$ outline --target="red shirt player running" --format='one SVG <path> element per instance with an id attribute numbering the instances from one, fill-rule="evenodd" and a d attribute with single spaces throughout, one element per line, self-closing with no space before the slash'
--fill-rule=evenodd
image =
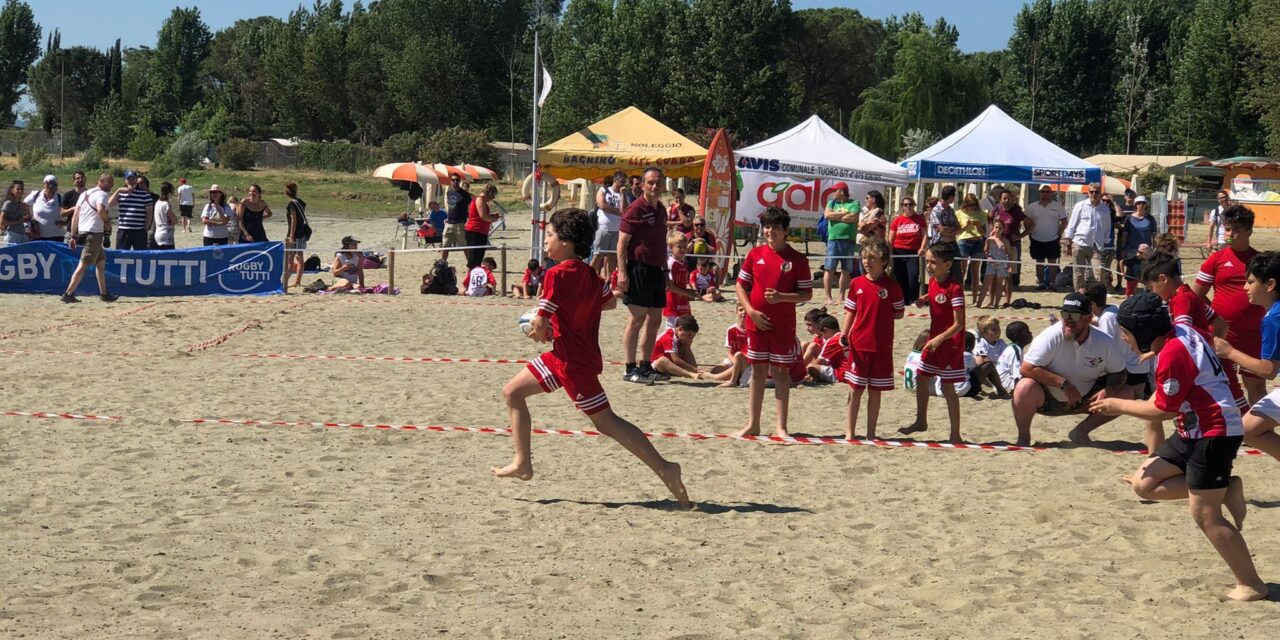
<path id="1" fill-rule="evenodd" d="M 1209 256 L 1201 267 L 1191 288 L 1203 298 L 1213 288 L 1212 306 L 1214 311 L 1226 321 L 1228 328 L 1225 338 L 1234 348 L 1251 357 L 1259 358 L 1261 350 L 1261 321 L 1267 310 L 1250 303 L 1244 289 L 1249 261 L 1259 253 L 1250 244 L 1254 219 L 1253 213 L 1245 207 L 1236 204 L 1222 213 L 1222 225 L 1228 245 Z M 1265 381 L 1247 370 L 1242 373 L 1249 403 L 1257 402 L 1266 392 Z M 1233 377 L 1240 368 L 1234 363 L 1229 363 Z"/>

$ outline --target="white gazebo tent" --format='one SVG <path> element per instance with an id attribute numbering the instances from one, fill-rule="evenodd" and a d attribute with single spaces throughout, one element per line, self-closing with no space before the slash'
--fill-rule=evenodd
<path id="1" fill-rule="evenodd" d="M 737 206 L 737 219 L 754 221 L 765 208 L 772 205 L 780 206 L 792 213 L 792 227 L 815 227 L 830 193 L 838 182 L 847 182 L 852 196 L 857 197 L 876 187 L 903 186 L 908 181 L 906 170 L 859 147 L 832 128 L 816 114 L 791 129 L 754 145 L 735 150 L 738 170 L 742 185 Z"/>

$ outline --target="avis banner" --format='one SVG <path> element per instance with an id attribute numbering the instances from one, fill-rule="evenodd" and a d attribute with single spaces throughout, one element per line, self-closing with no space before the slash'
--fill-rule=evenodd
<path id="1" fill-rule="evenodd" d="M 283 293 L 284 251 L 283 242 L 269 242 L 158 251 L 106 251 L 106 279 L 109 293 L 129 297 L 216 295 L 262 295 Z M 79 261 L 81 247 L 74 250 L 59 242 L 37 241 L 0 247 L 0 293 L 29 293 L 60 294 L 64 292 Z M 95 273 L 89 269 L 76 291 L 77 295 L 97 295 L 99 291 Z"/>

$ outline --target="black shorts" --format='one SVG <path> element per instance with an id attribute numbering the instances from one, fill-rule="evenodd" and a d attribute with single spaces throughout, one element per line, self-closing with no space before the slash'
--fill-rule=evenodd
<path id="1" fill-rule="evenodd" d="M 1038 414 L 1052 417 L 1086 413 L 1094 397 L 1106 388 L 1106 375 L 1096 379 L 1091 389 L 1082 393 L 1081 401 L 1075 405 L 1069 405 L 1064 401 L 1053 396 L 1049 389 L 1042 386 L 1045 399 L 1044 403 L 1037 412 Z"/>
<path id="2" fill-rule="evenodd" d="M 1139 390 L 1135 392 L 1135 399 L 1142 400 L 1148 399 L 1153 391 L 1150 378 L 1149 373 L 1139 373 L 1127 372 L 1126 386 L 1133 388 L 1138 388 Z"/>
<path id="3" fill-rule="evenodd" d="M 624 305 L 658 309 L 666 308 L 667 281 L 666 270 L 660 267 L 638 262 L 627 263 L 628 288 L 623 299 Z"/>
<path id="4" fill-rule="evenodd" d="M 1030 243 L 1030 256 L 1034 261 L 1057 260 L 1061 258 L 1061 244 L 1057 241 L 1041 242 L 1031 238 Z"/>
<path id="5" fill-rule="evenodd" d="M 1197 490 L 1223 489 L 1229 487 L 1233 464 L 1244 436 L 1221 436 L 1188 440 L 1175 433 L 1162 444 L 1154 455 L 1180 468 L 1185 474 L 1188 489 Z"/>
<path id="6" fill-rule="evenodd" d="M 193 218 L 193 205 L 179 205 L 180 213 L 181 217 L 188 218 Z"/>

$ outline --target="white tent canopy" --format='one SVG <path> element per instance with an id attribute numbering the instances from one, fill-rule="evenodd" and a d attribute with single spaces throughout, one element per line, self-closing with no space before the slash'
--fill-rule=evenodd
<path id="1" fill-rule="evenodd" d="M 851 195 L 857 197 L 876 187 L 907 184 L 907 171 L 901 167 L 878 157 L 853 143 L 832 128 L 816 114 L 791 129 L 759 143 L 734 151 L 742 187 L 737 205 L 737 219 L 754 222 L 767 206 L 780 206 L 792 214 L 792 227 L 814 227 L 837 182 L 849 183 Z"/>
<path id="2" fill-rule="evenodd" d="M 993 104 L 971 122 L 942 140 L 902 162 L 912 180 L 1031 183 L 1081 184 L 1100 181 L 1103 173 L 1099 167 L 1060 148 L 1024 126 Z"/>

